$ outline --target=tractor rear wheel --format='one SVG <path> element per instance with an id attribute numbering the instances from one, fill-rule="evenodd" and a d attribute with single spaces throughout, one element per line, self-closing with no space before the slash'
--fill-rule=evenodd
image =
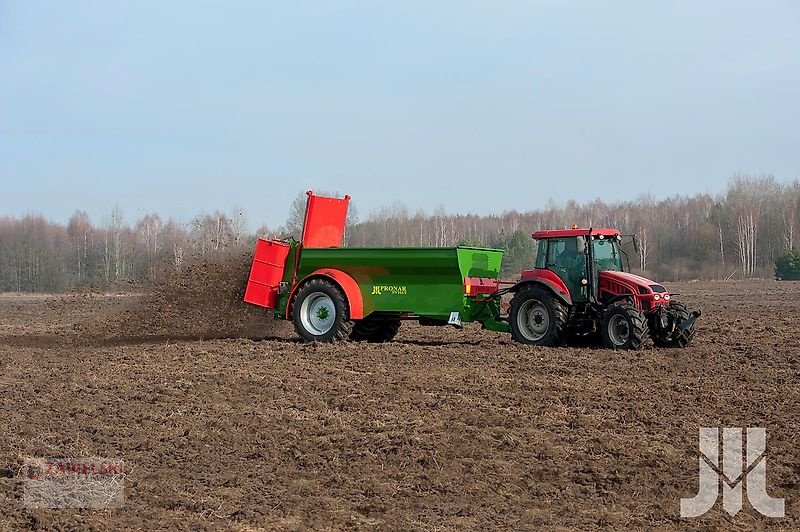
<path id="1" fill-rule="evenodd" d="M 371 320 L 368 319 L 364 320 L 356 321 L 349 338 L 354 341 L 366 341 L 372 343 L 380 343 L 392 341 L 399 331 L 401 324 L 401 320 Z"/>
<path id="2" fill-rule="evenodd" d="M 629 349 L 636 350 L 642 347 L 648 335 L 648 327 L 645 315 L 632 303 L 628 301 L 618 301 L 607 308 L 603 314 L 601 322 L 601 330 L 604 342 L 607 347 L 614 349 Z"/>
<path id="3" fill-rule="evenodd" d="M 330 342 L 346 339 L 352 330 L 353 324 L 349 319 L 348 305 L 345 296 L 339 287 L 329 281 L 322 279 L 312 279 L 297 290 L 292 302 L 292 316 L 294 327 L 301 338 L 307 341 Z"/>
<path id="4" fill-rule="evenodd" d="M 526 344 L 544 346 L 556 346 L 563 343 L 565 336 L 567 316 L 566 306 L 550 291 L 541 287 L 535 286 L 521 290 L 515 295 L 510 304 L 509 320 L 512 336 L 516 341 Z"/>
<path id="5" fill-rule="evenodd" d="M 674 329 L 680 326 L 683 321 L 689 319 L 691 315 L 687 307 L 682 303 L 673 300 L 669 305 L 668 310 L 669 314 L 667 319 L 672 328 L 666 336 L 657 334 L 657 331 L 651 331 L 651 335 L 656 346 L 669 348 L 676 347 L 682 348 L 687 347 L 693 338 L 695 331 L 693 326 L 682 334 L 675 334 Z"/>

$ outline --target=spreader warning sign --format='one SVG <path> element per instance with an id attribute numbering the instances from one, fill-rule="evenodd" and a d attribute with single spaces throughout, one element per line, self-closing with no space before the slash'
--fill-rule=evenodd
<path id="1" fill-rule="evenodd" d="M 407 286 L 389 285 L 373 285 L 371 295 L 383 295 L 387 294 L 396 295 L 407 295 Z"/>

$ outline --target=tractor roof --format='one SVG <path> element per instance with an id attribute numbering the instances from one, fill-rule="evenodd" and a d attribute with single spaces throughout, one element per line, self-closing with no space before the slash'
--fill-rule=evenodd
<path id="1" fill-rule="evenodd" d="M 590 235 L 597 236 L 612 237 L 620 235 L 619 231 L 615 229 L 603 228 L 582 229 L 576 228 L 571 229 L 551 230 L 543 230 L 534 232 L 532 236 L 535 239 L 560 238 L 564 238 L 580 236 L 586 236 Z"/>

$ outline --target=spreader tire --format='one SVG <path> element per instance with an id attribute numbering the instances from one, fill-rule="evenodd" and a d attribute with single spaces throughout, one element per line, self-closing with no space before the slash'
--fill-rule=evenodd
<path id="1" fill-rule="evenodd" d="M 298 289 L 292 301 L 292 318 L 295 329 L 300 337 L 306 341 L 331 342 L 348 338 L 353 326 L 353 322 L 349 320 L 349 310 L 345 296 L 341 289 L 333 283 L 323 279 L 312 279 Z"/>
<path id="2" fill-rule="evenodd" d="M 399 331 L 401 324 L 400 320 L 371 320 L 367 319 L 355 322 L 349 338 L 354 341 L 366 341 L 372 343 L 380 343 L 392 341 Z"/>
<path id="3" fill-rule="evenodd" d="M 632 303 L 628 301 L 619 301 L 606 308 L 601 321 L 601 332 L 605 346 L 614 349 L 626 349 L 637 350 L 641 348 L 649 334 L 647 320 L 644 314 Z"/>
<path id="4" fill-rule="evenodd" d="M 561 345 L 565 338 L 567 315 L 567 308 L 552 292 L 542 287 L 535 286 L 523 289 L 516 294 L 510 304 L 509 321 L 513 339 L 524 344 L 543 346 L 554 346 Z"/>

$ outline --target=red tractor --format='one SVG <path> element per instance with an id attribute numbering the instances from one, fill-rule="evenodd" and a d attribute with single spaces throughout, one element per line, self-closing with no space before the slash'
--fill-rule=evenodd
<path id="1" fill-rule="evenodd" d="M 692 341 L 700 311 L 691 312 L 659 283 L 624 271 L 623 260 L 625 254 L 620 245 L 623 236 L 615 229 L 575 229 L 538 231 L 532 235 L 539 242 L 534 269 L 523 271 L 519 282 L 511 289 L 515 294 L 510 304 L 509 324 L 515 340 L 528 344 L 547 346 L 564 344 L 570 337 L 600 335 L 607 347 L 618 349 L 638 349 L 650 338 L 658 347 L 685 347 Z M 638 240 L 633 237 L 634 246 L 638 253 Z"/>

